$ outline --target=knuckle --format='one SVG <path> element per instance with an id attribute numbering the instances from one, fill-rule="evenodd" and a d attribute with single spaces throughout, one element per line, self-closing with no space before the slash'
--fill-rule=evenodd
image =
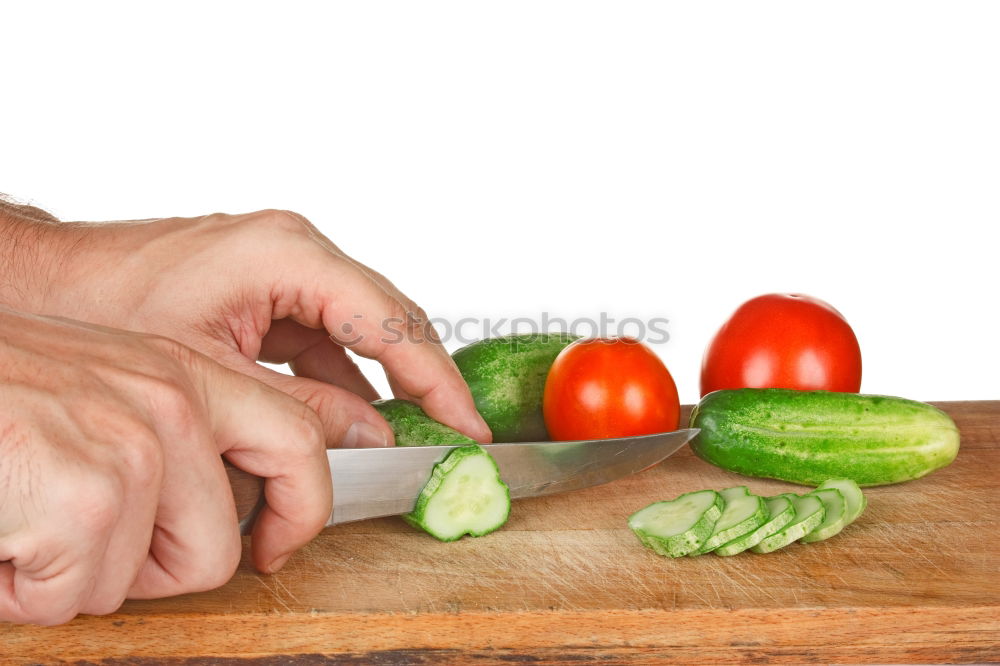
<path id="1" fill-rule="evenodd" d="M 120 482 L 111 475 L 92 473 L 82 476 L 72 494 L 72 505 L 78 525 L 90 534 L 104 534 L 113 528 L 123 505 L 124 493 Z"/>
<path id="2" fill-rule="evenodd" d="M 318 451 L 324 451 L 326 446 L 324 429 L 318 414 L 307 405 L 301 404 L 301 418 L 294 423 L 296 431 L 293 435 L 292 440 L 301 450 L 302 456 L 312 456 Z"/>
<path id="3" fill-rule="evenodd" d="M 412 342 L 437 341 L 437 335 L 426 311 L 411 300 L 405 298 L 401 300 L 393 299 L 400 313 L 399 318 L 403 321 L 402 328 L 406 340 Z"/>
<path id="4" fill-rule="evenodd" d="M 383 290 L 382 293 L 383 310 L 385 319 L 382 323 L 382 329 L 387 333 L 394 334 L 391 339 L 395 339 L 404 334 L 412 324 L 412 320 L 403 304 L 393 296 Z"/>
<path id="5" fill-rule="evenodd" d="M 310 437 L 314 426 L 320 433 L 322 430 L 321 423 L 325 417 L 336 413 L 338 400 L 335 392 L 326 388 L 316 386 L 301 395 L 305 408 L 302 419 L 296 420 L 296 427 L 308 432 Z"/>
<path id="6" fill-rule="evenodd" d="M 293 418 L 286 446 L 287 454 L 302 458 L 312 457 L 318 452 L 326 449 L 326 438 L 323 423 L 323 414 L 330 418 L 338 411 L 338 397 L 336 391 L 322 387 L 318 387 L 304 396 L 304 402 L 300 402 L 298 408 L 298 418 Z"/>
<path id="7" fill-rule="evenodd" d="M 163 377 L 150 377 L 145 383 L 145 392 L 155 418 L 174 424 L 178 426 L 191 424 L 195 419 L 196 409 L 191 391 L 187 385 L 176 378 L 165 376 Z"/>
<path id="8" fill-rule="evenodd" d="M 143 426 L 134 430 L 129 436 L 125 446 L 121 447 L 121 456 L 120 461 L 133 485 L 142 488 L 153 486 L 159 486 L 164 465 L 164 454 L 158 438 L 149 428 Z"/>
<path id="9" fill-rule="evenodd" d="M 425 323 L 430 320 L 428 313 L 421 307 L 411 300 L 407 299 L 404 304 L 404 306 L 411 315 L 412 319 L 418 323 Z"/>
<path id="10" fill-rule="evenodd" d="M 177 421 L 190 421 L 195 411 L 195 392 L 191 383 L 191 374 L 199 365 L 201 358 L 197 352 L 177 341 L 159 336 L 149 336 L 144 343 L 159 357 L 137 375 L 138 390 L 144 395 L 153 409 L 155 415 Z"/>
<path id="11" fill-rule="evenodd" d="M 212 590 L 224 585 L 233 577 L 241 561 L 242 547 L 239 537 L 234 533 L 231 538 L 227 538 L 224 543 L 219 543 L 209 552 L 204 553 L 202 561 L 183 578 L 185 592 L 200 592 Z"/>
<path id="12" fill-rule="evenodd" d="M 278 230 L 284 232 L 304 232 L 307 228 L 307 221 L 303 216 L 290 210 L 278 209 L 265 209 L 252 214 L 248 217 L 248 221 L 255 225 L 267 229 Z"/>
<path id="13" fill-rule="evenodd" d="M 232 225 L 236 218 L 232 215 L 221 212 L 215 212 L 196 218 L 196 223 L 210 227 L 220 227 Z"/>

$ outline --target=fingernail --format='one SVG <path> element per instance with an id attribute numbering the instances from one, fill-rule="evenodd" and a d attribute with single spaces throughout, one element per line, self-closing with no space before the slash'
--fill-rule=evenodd
<path id="1" fill-rule="evenodd" d="M 267 573 L 271 574 L 275 573 L 281 569 L 291 556 L 291 553 L 280 556 L 271 562 L 267 569 Z"/>
<path id="2" fill-rule="evenodd" d="M 387 447 L 389 443 L 381 430 L 371 424 L 362 421 L 353 423 L 346 433 L 342 442 L 342 447 L 347 448 L 366 448 Z"/>

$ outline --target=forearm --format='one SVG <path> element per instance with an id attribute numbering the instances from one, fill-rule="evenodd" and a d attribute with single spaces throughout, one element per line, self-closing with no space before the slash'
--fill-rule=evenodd
<path id="1" fill-rule="evenodd" d="M 41 312 L 44 308 L 45 296 L 61 260 L 67 252 L 69 227 L 63 227 L 57 219 L 37 208 L 11 203 L 0 197 L 0 303 L 22 311 Z"/>

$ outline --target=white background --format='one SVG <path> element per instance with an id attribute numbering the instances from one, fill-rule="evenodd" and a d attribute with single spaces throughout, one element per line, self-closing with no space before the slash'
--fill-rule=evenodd
<path id="1" fill-rule="evenodd" d="M 436 317 L 517 317 L 667 317 L 671 339 L 656 348 L 673 372 L 685 403 L 697 400 L 700 357 L 712 333 L 739 303 L 762 292 L 797 291 L 827 299 L 845 314 L 860 338 L 865 366 L 862 390 L 927 400 L 999 398 L 997 226 L 1000 210 L 1000 2 L 870 2 L 831 3 L 451 2 L 286 3 L 5 3 L 0 11 L 0 190 L 37 203 L 65 219 L 117 219 L 289 207 L 308 216 L 345 250 L 385 273 Z"/>

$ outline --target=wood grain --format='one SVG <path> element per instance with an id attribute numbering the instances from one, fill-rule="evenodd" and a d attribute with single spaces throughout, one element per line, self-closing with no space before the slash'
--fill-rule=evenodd
<path id="1" fill-rule="evenodd" d="M 763 555 L 663 559 L 642 548 L 625 526 L 625 516 L 652 501 L 703 488 L 743 484 L 764 495 L 798 488 L 790 484 L 738 476 L 708 465 L 684 449 L 663 464 L 632 477 L 592 489 L 516 502 L 508 526 L 488 537 L 443 545 L 391 518 L 328 528 L 275 576 L 261 576 L 244 564 L 227 586 L 213 592 L 156 601 L 129 602 L 114 616 L 81 618 L 55 629 L 0 624 L 0 655 L 4 664 L 68 661 L 109 664 L 170 663 L 202 664 L 251 659 L 251 663 L 563 663 L 598 660 L 610 663 L 855 662 L 979 662 L 1000 660 L 1000 523 L 997 518 L 1000 463 L 1000 401 L 938 403 L 954 417 L 962 432 L 962 450 L 954 464 L 925 478 L 899 485 L 868 489 L 869 508 L 859 521 L 833 540 Z"/>

